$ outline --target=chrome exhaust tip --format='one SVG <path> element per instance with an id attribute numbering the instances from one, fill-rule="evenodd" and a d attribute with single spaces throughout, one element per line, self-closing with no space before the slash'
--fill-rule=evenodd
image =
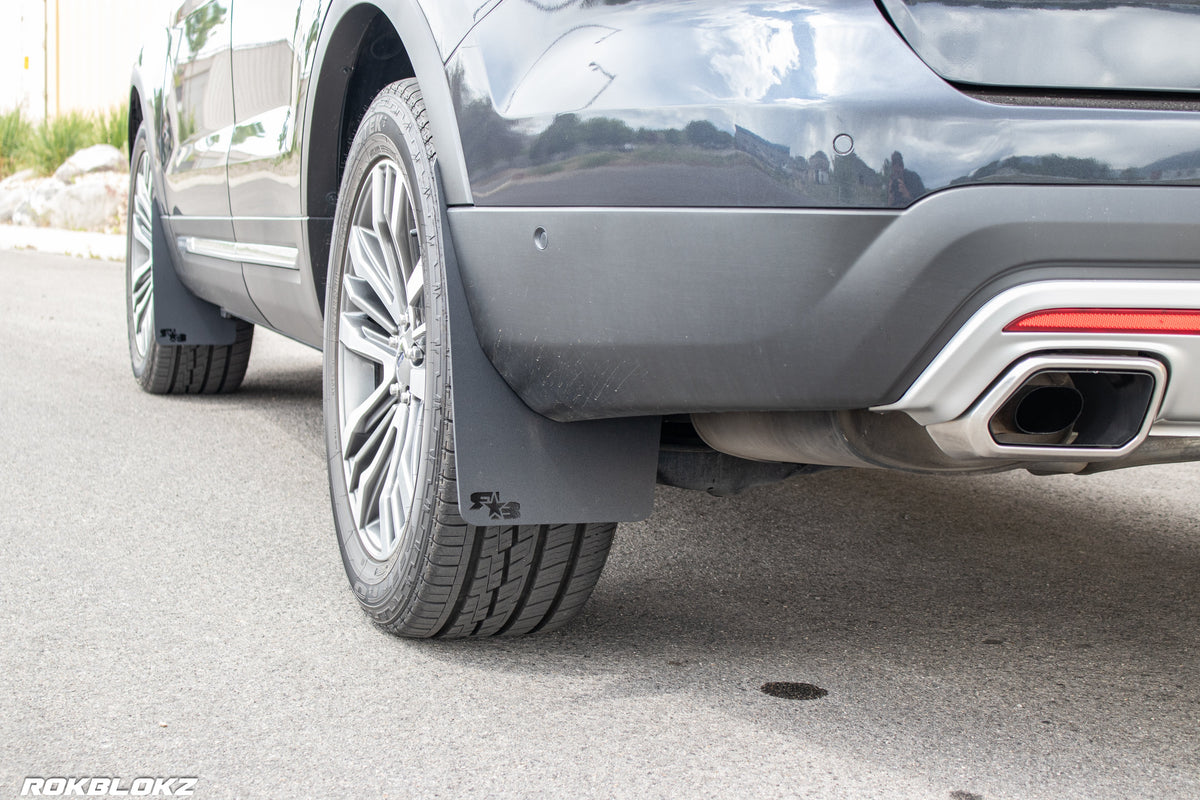
<path id="1" fill-rule="evenodd" d="M 1064 444 L 1083 411 L 1084 397 L 1066 373 L 1040 373 L 1032 378 L 1007 400 L 989 421 L 988 426 L 993 438 L 1000 444 Z"/>
<path id="2" fill-rule="evenodd" d="M 977 457 L 1045 461 L 1101 460 L 1125 456 L 1145 440 L 1162 401 L 1168 373 L 1162 363 L 1153 358 L 1112 356 L 1046 355 L 1026 358 L 1009 369 L 958 419 L 926 426 L 928 433 L 941 450 L 955 458 Z"/>

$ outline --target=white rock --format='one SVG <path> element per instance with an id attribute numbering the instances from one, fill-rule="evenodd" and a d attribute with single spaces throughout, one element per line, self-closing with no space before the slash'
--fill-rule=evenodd
<path id="1" fill-rule="evenodd" d="M 18 203 L 12 214 L 12 222 L 20 225 L 43 226 L 48 224 L 50 210 L 57 196 L 67 188 L 67 184 L 54 178 L 47 178 L 28 182 L 22 187 L 24 199 Z"/>
<path id="2" fill-rule="evenodd" d="M 102 232 L 119 228 L 122 213 L 125 208 L 127 196 L 127 177 L 113 172 L 84 175 L 55 195 L 45 216 L 45 224 L 58 228 Z"/>
<path id="3" fill-rule="evenodd" d="M 99 172 L 127 172 L 128 166 L 124 156 L 119 149 L 107 144 L 99 144 L 81 150 L 72 155 L 55 173 L 55 177 L 66 182 L 70 182 L 82 175 Z"/>
<path id="4" fill-rule="evenodd" d="M 31 169 L 25 169 L 15 173 L 0 181 L 0 189 L 5 189 L 31 182 L 38 177 L 35 170 Z"/>
<path id="5" fill-rule="evenodd" d="M 25 196 L 18 204 L 13 212 L 11 220 L 13 224 L 32 227 L 36 227 L 40 224 L 32 208 L 29 198 Z"/>
<path id="6" fill-rule="evenodd" d="M 15 210 L 25 198 L 26 193 L 18 188 L 7 188 L 0 185 L 0 224 L 11 222 Z"/>
<path id="7" fill-rule="evenodd" d="M 11 221 L 14 213 L 21 203 L 27 200 L 39 183 L 34 170 L 24 170 L 0 181 L 0 223 L 7 223 Z"/>

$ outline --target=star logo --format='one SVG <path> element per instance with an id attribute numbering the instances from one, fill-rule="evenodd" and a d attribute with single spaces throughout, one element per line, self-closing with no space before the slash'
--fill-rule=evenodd
<path id="1" fill-rule="evenodd" d="M 478 510 L 487 507 L 489 518 L 493 520 L 515 520 L 520 518 L 520 505 L 517 501 L 501 502 L 500 492 L 475 492 L 470 495 L 471 505 L 469 510 Z"/>

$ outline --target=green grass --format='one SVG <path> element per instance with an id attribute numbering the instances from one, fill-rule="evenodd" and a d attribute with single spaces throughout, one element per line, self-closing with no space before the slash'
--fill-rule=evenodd
<path id="1" fill-rule="evenodd" d="M 28 143 L 26 150 L 26 163 L 42 174 L 48 175 L 52 173 L 77 151 L 95 143 L 96 127 L 94 118 L 77 112 L 70 112 L 44 121 L 38 125 Z"/>
<path id="2" fill-rule="evenodd" d="M 29 121 L 25 119 L 19 109 L 14 110 L 0 114 L 0 177 L 4 177 L 19 169 L 19 161 L 31 137 L 33 126 Z"/>
<path id="3" fill-rule="evenodd" d="M 96 131 L 97 143 L 107 143 L 125 152 L 128 150 L 128 136 L 129 114 L 127 105 L 119 105 L 96 117 Z"/>
<path id="4" fill-rule="evenodd" d="M 71 111 L 35 125 L 24 116 L 19 109 L 0 114 L 0 179 L 23 168 L 32 168 L 42 175 L 50 175 L 76 151 L 95 144 L 106 143 L 127 151 L 128 108 L 123 105 L 95 115 Z"/>

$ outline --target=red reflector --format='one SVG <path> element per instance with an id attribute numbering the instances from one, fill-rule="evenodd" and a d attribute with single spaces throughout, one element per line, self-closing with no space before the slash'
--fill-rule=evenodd
<path id="1" fill-rule="evenodd" d="M 1131 309 L 1067 308 L 1039 311 L 1024 315 L 1003 328 L 1005 332 L 1126 333 L 1200 335 L 1200 310 L 1176 309 Z"/>

